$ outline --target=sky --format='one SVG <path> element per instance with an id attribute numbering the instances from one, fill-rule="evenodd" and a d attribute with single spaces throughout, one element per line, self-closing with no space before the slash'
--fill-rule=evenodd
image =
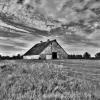
<path id="1" fill-rule="evenodd" d="M 88 52 L 93 56 L 98 52 L 100 52 L 100 16 L 99 12 L 100 6 L 100 1 L 98 0 L 25 0 L 24 5 L 25 5 L 29 4 L 33 6 L 34 5 L 35 10 L 37 10 L 45 16 L 49 16 L 61 22 L 61 24 L 67 25 L 69 27 L 65 30 L 67 31 L 61 31 L 61 30 L 57 32 L 48 34 L 47 35 L 29 32 L 24 29 L 17 28 L 13 26 L 8 25 L 1 21 L 0 22 L 0 54 L 4 55 L 8 55 L 23 54 L 33 46 L 37 43 L 39 43 L 42 39 L 42 41 L 46 41 L 48 38 L 52 40 L 53 39 L 57 39 L 57 40 L 61 46 L 65 49 L 67 53 L 72 54 L 83 54 L 84 52 Z M 9 30 L 9 26 L 12 30 L 13 31 L 10 31 Z M 7 31 L 4 31 L 5 29 L 9 31 Z"/>

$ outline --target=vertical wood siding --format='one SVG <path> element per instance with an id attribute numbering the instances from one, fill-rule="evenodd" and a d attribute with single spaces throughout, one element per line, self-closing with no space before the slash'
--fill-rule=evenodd
<path id="1" fill-rule="evenodd" d="M 67 54 L 61 46 L 56 42 L 52 42 L 41 54 L 42 55 L 52 55 L 52 52 L 57 52 L 57 58 L 60 59 L 64 59 L 68 58 L 68 55 Z"/>

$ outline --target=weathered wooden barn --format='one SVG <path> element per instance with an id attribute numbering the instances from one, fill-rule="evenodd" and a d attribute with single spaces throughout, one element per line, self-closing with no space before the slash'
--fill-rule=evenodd
<path id="1" fill-rule="evenodd" d="M 68 55 L 65 51 L 59 44 L 56 40 L 57 39 L 53 40 L 50 40 L 52 41 L 48 40 L 46 42 L 42 42 L 42 41 L 34 46 L 28 51 L 24 54 L 23 58 L 26 59 L 64 59 L 68 58 Z"/>

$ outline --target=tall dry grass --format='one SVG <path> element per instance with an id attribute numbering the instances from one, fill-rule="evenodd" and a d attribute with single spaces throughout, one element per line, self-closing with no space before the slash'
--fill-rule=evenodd
<path id="1" fill-rule="evenodd" d="M 51 62 L 52 63 L 43 62 L 25 61 L 4 61 L 0 62 L 0 100 L 100 100 L 100 99 L 95 96 L 94 93 L 96 89 L 96 84 L 89 80 L 87 80 L 84 78 L 82 78 L 82 74 L 80 72 L 79 74 L 73 71 L 72 69 L 62 65 L 58 65 Z"/>

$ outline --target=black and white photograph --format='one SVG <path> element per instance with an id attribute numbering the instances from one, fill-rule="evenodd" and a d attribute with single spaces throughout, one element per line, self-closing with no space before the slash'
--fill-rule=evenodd
<path id="1" fill-rule="evenodd" d="M 100 0 L 0 0 L 0 100 L 100 100 Z"/>

